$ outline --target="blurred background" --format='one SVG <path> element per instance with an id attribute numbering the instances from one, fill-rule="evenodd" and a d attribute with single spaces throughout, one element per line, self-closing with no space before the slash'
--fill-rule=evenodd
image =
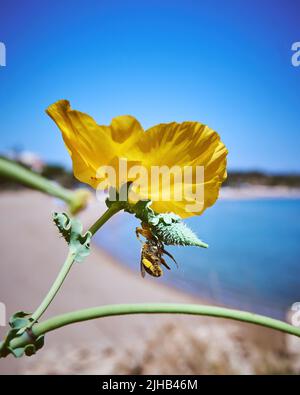
<path id="1" fill-rule="evenodd" d="M 300 2 L 291 0 L 235 1 L 91 1 L 3 1 L 0 6 L 0 41 L 6 46 L 6 67 L 0 67 L 0 154 L 70 188 L 78 185 L 71 172 L 71 163 L 59 131 L 43 110 L 58 99 L 69 99 L 73 108 L 89 113 L 101 124 L 107 124 L 117 115 L 130 114 L 136 117 L 145 129 L 158 123 L 190 120 L 201 121 L 217 131 L 229 150 L 228 163 L 229 174 L 218 202 L 201 216 L 190 219 L 188 223 L 210 247 L 207 251 L 194 248 L 169 248 L 180 265 L 160 279 L 142 281 L 138 276 L 140 245 L 133 234 L 138 221 L 126 214 L 117 215 L 96 238 L 98 259 L 95 255 L 94 281 L 101 276 L 101 268 L 96 265 L 99 257 L 106 262 L 106 276 L 99 283 L 106 282 L 107 292 L 101 291 L 100 303 L 123 301 L 203 301 L 247 310 L 289 321 L 291 305 L 300 300 L 300 167 L 299 156 L 300 134 L 299 109 L 300 68 L 292 65 L 292 44 L 300 40 L 299 26 Z M 17 186 L 9 180 L 1 178 L 0 208 L 2 215 L 0 298 L 8 307 L 9 314 L 27 300 L 33 310 L 55 275 L 55 268 L 39 266 L 38 260 L 52 259 L 50 245 L 57 251 L 55 232 L 47 228 L 47 216 L 58 202 Z M 229 372 L 224 367 L 234 353 L 233 349 L 238 353 L 231 371 L 251 373 L 260 372 L 255 355 L 245 358 L 241 344 L 242 335 L 233 335 L 232 343 L 228 340 L 232 332 L 226 334 L 227 349 L 223 351 L 220 370 L 211 367 L 213 373 Z M 67 309 L 66 297 L 75 302 L 71 308 L 86 307 L 100 302 L 90 290 L 91 274 L 87 272 L 74 277 L 74 292 L 67 288 L 59 304 Z M 132 372 L 154 372 L 144 367 L 159 360 L 157 353 L 149 357 L 148 353 L 154 334 L 145 330 L 145 322 L 140 316 L 134 329 L 140 334 L 144 349 L 142 360 L 132 355 Z M 194 340 L 196 320 L 164 322 L 171 334 L 172 345 L 182 333 L 204 347 L 197 354 L 205 354 L 205 347 L 210 347 L 209 336 Z M 283 357 L 282 348 L 278 351 L 274 342 L 270 347 L 270 361 L 263 363 L 264 368 L 271 366 L 270 371 L 295 371 L 294 359 Z M 84 348 L 75 355 L 71 351 L 69 372 L 85 373 L 96 364 L 95 373 L 102 370 Z M 50 359 L 37 357 L 37 363 L 1 363 L 0 371 L 49 372 Z M 183 363 L 167 373 L 205 372 L 206 367 L 188 363 L 191 353 L 188 349 Z M 19 233 L 18 241 L 24 246 L 14 251 L 9 241 L 7 229 Z M 84 220 L 95 218 L 95 211 L 103 208 L 103 203 L 99 202 L 90 208 Z M 224 341 L 220 327 L 216 322 L 214 331 L 220 348 Z M 38 289 L 35 276 L 29 276 L 26 264 L 39 274 L 42 284 Z M 110 372 L 127 372 L 123 365 L 113 362 Z M 111 358 L 114 352 L 111 344 L 102 355 L 102 361 Z M 72 329 L 74 338 L 88 334 L 92 327 L 87 325 L 80 334 Z M 73 359 L 83 361 L 89 358 L 93 361 L 73 368 Z M 37 242 L 39 232 L 43 233 L 50 244 Z M 254 342 L 259 351 L 265 342 L 255 336 Z M 176 351 L 167 348 L 164 353 L 176 360 Z M 118 349 L 124 350 L 130 341 L 129 335 Z M 106 340 L 113 324 L 108 318 Z M 65 373 L 64 362 L 54 373 Z M 104 328 L 95 324 L 95 337 Z M 9 277 L 15 280 L 14 290 L 8 285 Z M 76 285 L 82 290 L 82 295 L 76 299 Z M 283 363 L 280 367 L 271 365 L 276 359 Z M 123 321 L 122 329 L 128 330 L 127 322 Z M 53 341 L 52 347 L 54 356 L 57 344 Z M 240 364 L 248 358 L 248 366 Z M 65 331 L 65 341 L 71 340 Z M 117 332 L 114 339 L 123 337 Z"/>

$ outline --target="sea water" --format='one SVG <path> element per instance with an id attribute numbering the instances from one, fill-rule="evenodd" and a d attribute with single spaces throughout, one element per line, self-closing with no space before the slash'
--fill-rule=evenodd
<path id="1" fill-rule="evenodd" d="M 160 279 L 152 279 L 156 281 L 161 281 L 216 303 L 231 307 L 245 309 L 257 313 L 266 314 L 283 319 L 294 302 L 300 302 L 300 199 L 262 199 L 260 200 L 220 200 L 201 216 L 187 220 L 188 225 L 196 232 L 201 239 L 209 244 L 209 249 L 193 247 L 170 247 L 166 248 L 176 257 L 179 265 L 177 270 L 170 260 L 171 272 L 165 270 L 165 275 Z M 118 214 L 111 222 L 105 225 L 107 231 L 97 234 L 97 243 L 122 262 L 136 271 L 139 271 L 140 251 L 140 244 L 135 237 L 134 230 L 139 222 L 129 214 Z"/>

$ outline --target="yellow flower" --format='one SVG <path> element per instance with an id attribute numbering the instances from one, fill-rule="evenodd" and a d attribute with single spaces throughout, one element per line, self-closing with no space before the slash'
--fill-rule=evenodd
<path id="1" fill-rule="evenodd" d="M 167 212 L 173 212 L 183 218 L 200 214 L 208 207 L 214 204 L 218 197 L 220 186 L 226 178 L 226 160 L 227 150 L 217 133 L 205 125 L 198 122 L 191 122 L 160 124 L 144 131 L 139 122 L 132 116 L 121 116 L 114 118 L 109 126 L 98 125 L 89 115 L 71 109 L 68 101 L 62 100 L 55 103 L 48 108 L 47 112 L 61 130 L 64 141 L 72 159 L 74 175 L 79 180 L 90 185 L 96 189 L 103 185 L 98 169 L 104 166 L 111 166 L 119 176 L 119 160 L 126 160 L 128 172 L 127 179 L 121 182 L 135 181 L 136 176 L 130 175 L 131 170 L 135 173 L 136 166 L 142 166 L 148 173 L 149 177 L 144 180 L 141 176 L 137 187 L 133 182 L 133 191 L 137 196 L 135 200 L 142 199 L 152 200 L 152 209 L 158 213 Z M 168 186 L 161 182 L 157 183 L 155 189 L 151 183 L 151 169 L 165 167 L 174 171 Z M 179 173 L 183 174 L 188 167 L 190 179 L 178 178 Z M 204 170 L 204 177 L 199 181 L 198 169 L 201 165 Z M 180 199 L 175 198 L 175 191 L 184 191 Z M 193 204 L 198 209 L 191 211 L 186 208 Z M 200 186 L 204 195 L 198 193 Z M 118 188 L 121 184 L 113 185 Z"/>

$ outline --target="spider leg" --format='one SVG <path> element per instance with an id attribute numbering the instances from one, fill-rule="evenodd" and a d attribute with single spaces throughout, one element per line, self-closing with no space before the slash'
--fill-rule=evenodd
<path id="1" fill-rule="evenodd" d="M 175 263 L 177 268 L 178 268 L 178 264 L 174 257 L 171 255 L 173 254 L 171 254 L 163 248 L 162 250 L 164 254 L 165 254 L 171 258 L 174 262 Z"/>
<path id="2" fill-rule="evenodd" d="M 144 236 L 143 231 L 143 229 L 139 227 L 138 228 L 137 226 L 135 231 L 137 239 L 142 243 L 143 243 L 143 242 L 140 237 L 140 235 Z"/>
<path id="3" fill-rule="evenodd" d="M 171 269 L 164 259 L 161 257 L 160 259 L 162 264 L 169 270 L 171 270 Z"/>

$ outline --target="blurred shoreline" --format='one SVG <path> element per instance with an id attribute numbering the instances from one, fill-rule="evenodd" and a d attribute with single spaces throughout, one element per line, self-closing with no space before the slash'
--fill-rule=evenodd
<path id="1" fill-rule="evenodd" d="M 295 172 L 275 173 L 253 170 L 244 171 L 240 170 L 230 170 L 221 188 L 220 195 L 220 199 L 274 199 L 287 198 L 300 199 L 300 173 Z M 52 180 L 67 188 L 71 189 L 81 185 L 75 177 L 72 171 L 59 164 L 47 163 L 35 152 L 24 151 L 5 153 L 0 154 L 0 158 L 7 160 L 5 161 L 16 163 L 37 173 L 48 179 Z M 0 179 L 1 190 L 5 191 L 16 190 L 24 190 L 23 186 L 2 175 L 1 174 Z M 81 186 L 86 187 L 86 185 Z"/>
<path id="2" fill-rule="evenodd" d="M 10 357 L 0 360 L 0 373 L 73 374 L 201 374 L 206 373 L 215 374 L 238 373 L 248 374 L 261 373 L 295 373 L 299 367 L 294 362 L 295 347 L 290 351 L 290 337 L 278 332 L 246 324 L 226 320 L 203 317 L 164 315 L 142 315 L 138 316 L 111 317 L 69 326 L 46 335 L 45 347 L 32 357 L 17 359 Z M 39 303 L 52 283 L 66 255 L 67 249 L 63 239 L 59 238 L 51 220 L 51 211 L 62 209 L 56 200 L 32 191 L 25 190 L 16 192 L 7 191 L 0 194 L 0 213 L 2 221 L 1 234 L 0 300 L 6 304 L 8 317 L 17 310 L 33 311 Z M 100 248 L 93 248 L 91 254 L 83 264 L 75 265 L 45 317 L 72 310 L 104 304 L 161 302 L 170 303 L 205 303 L 205 301 L 164 285 L 152 278 L 142 279 L 138 270 L 134 272 L 121 265 Z M 95 201 L 80 216 L 83 223 L 88 226 L 103 209 L 103 204 Z M 5 334 L 7 328 L 0 327 L 0 337 Z"/>
<path id="3" fill-rule="evenodd" d="M 250 185 L 234 186 L 225 186 L 221 188 L 220 195 L 220 199 L 229 200 L 262 199 L 300 199 L 300 187 L 278 186 L 257 185 L 249 184 Z"/>

